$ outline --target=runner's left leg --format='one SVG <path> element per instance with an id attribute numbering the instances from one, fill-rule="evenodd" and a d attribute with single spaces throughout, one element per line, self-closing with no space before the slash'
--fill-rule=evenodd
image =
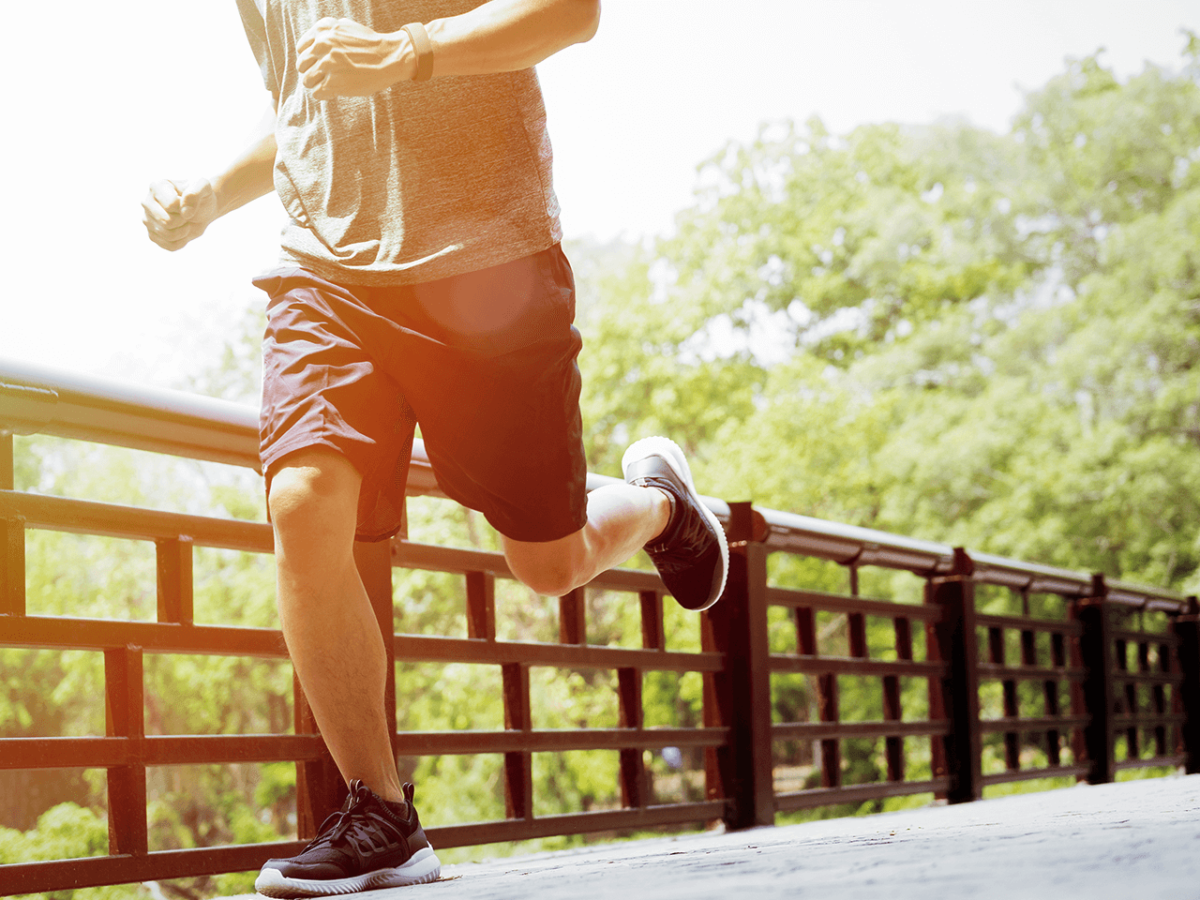
<path id="1" fill-rule="evenodd" d="M 626 562 L 667 527 L 671 511 L 671 502 L 664 491 L 618 483 L 606 485 L 589 494 L 587 500 L 587 522 L 583 528 L 563 538 L 546 542 L 521 542 L 502 536 L 504 553 L 514 575 L 534 591 L 549 596 L 561 596 L 590 581 L 601 572 Z"/>

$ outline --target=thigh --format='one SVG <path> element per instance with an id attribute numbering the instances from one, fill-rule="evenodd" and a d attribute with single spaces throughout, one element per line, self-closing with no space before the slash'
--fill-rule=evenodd
<path id="1" fill-rule="evenodd" d="M 525 542 L 555 541 L 579 530 L 586 521 L 586 471 L 579 404 L 581 380 L 576 360 L 583 341 L 574 325 L 574 283 L 567 260 L 557 246 L 542 253 L 460 279 L 418 287 L 417 297 L 445 353 L 439 366 L 399 364 L 404 392 L 416 411 L 429 457 L 440 486 L 451 498 L 479 511 L 506 537 Z"/>
<path id="2" fill-rule="evenodd" d="M 320 447 L 345 457 L 361 477 L 357 530 L 359 539 L 374 540 L 388 537 L 402 527 L 403 494 L 415 422 L 398 384 L 377 365 L 382 343 L 399 328 L 376 314 L 348 288 L 330 283 L 300 268 L 273 272 L 254 283 L 269 294 L 267 327 L 263 343 L 264 368 L 263 400 L 260 416 L 260 454 L 269 492 L 278 468 L 296 452 Z"/>

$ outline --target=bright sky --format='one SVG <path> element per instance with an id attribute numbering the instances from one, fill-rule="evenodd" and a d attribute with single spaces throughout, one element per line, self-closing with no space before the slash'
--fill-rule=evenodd
<path id="1" fill-rule="evenodd" d="M 1126 77 L 1149 62 L 1176 68 L 1184 45 L 1181 27 L 1200 32 L 1200 0 L 605 0 L 600 32 L 591 43 L 569 49 L 539 67 L 555 152 L 555 177 L 568 237 L 664 234 L 691 197 L 697 166 L 731 140 L 749 141 L 762 121 L 818 115 L 837 133 L 869 121 L 925 122 L 950 113 L 1002 132 L 1019 108 L 1023 89 L 1035 89 L 1063 68 L 1063 60 L 1107 48 L 1102 59 Z M 170 255 L 146 240 L 138 206 L 151 178 L 208 175 L 236 151 L 267 102 L 232 1 L 126 0 L 118 5 L 66 0 L 53 5 L 53 19 L 69 24 L 52 40 L 10 41 L 1 63 L 8 113 L 0 160 L 7 179 L 0 237 L 6 250 L 6 286 L 0 298 L 0 356 L 169 386 L 216 354 L 232 320 L 262 296 L 248 284 L 251 276 L 273 264 L 281 211 L 271 196 L 215 224 L 201 241 Z M 45 36 L 46 7 L 30 2 L 5 9 L 9 34 Z"/>

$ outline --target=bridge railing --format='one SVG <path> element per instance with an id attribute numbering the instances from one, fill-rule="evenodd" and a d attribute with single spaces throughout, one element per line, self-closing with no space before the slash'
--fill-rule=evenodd
<path id="1" fill-rule="evenodd" d="M 646 570 L 616 569 L 558 601 L 558 641 L 531 644 L 497 637 L 496 582 L 513 577 L 500 554 L 402 541 L 357 545 L 356 556 L 392 661 L 498 667 L 504 730 L 399 732 L 395 719 L 395 664 L 388 667 L 388 712 L 398 755 L 492 754 L 501 757 L 506 817 L 482 823 L 436 823 L 429 831 L 435 846 L 448 847 L 549 836 L 725 821 L 730 828 L 773 823 L 778 813 L 917 793 L 963 802 L 1004 781 L 1060 776 L 1103 783 L 1127 767 L 1175 765 L 1200 772 L 1200 656 L 1196 600 L 1165 591 L 751 506 L 705 498 L 729 531 L 733 560 L 726 594 L 700 621 L 700 651 L 668 647 L 662 582 Z M 246 406 L 0 361 L 0 647 L 103 653 L 105 734 L 92 736 L 11 737 L 0 727 L 0 769 L 89 768 L 107 772 L 108 855 L 0 865 L 0 893 L 21 893 L 252 870 L 268 857 L 294 853 L 345 792 L 297 684 L 293 686 L 294 727 L 288 734 L 166 735 L 146 733 L 146 658 L 177 654 L 286 660 L 278 630 L 198 623 L 194 614 L 193 551 L 200 546 L 269 555 L 273 538 L 266 524 L 15 491 L 13 434 L 46 434 L 252 468 L 257 466 L 257 416 Z M 297 842 L 151 851 L 148 840 L 146 771 L 151 766 L 283 762 L 297 764 Z M 35 528 L 154 543 L 157 610 L 154 621 L 119 621 L 30 614 L 26 602 L 26 533 Z M 538 815 L 532 754 L 606 750 L 619 755 L 620 807 Z M 617 728 L 537 729 L 530 672 L 603 670 L 616 675 Z M 460 581 L 467 637 L 393 633 L 392 569 L 422 569 L 450 573 Z M 694 727 L 647 726 L 642 699 L 644 678 L 652 672 L 698 673 L 703 680 L 703 721 Z M 638 646 L 590 645 L 587 596 L 595 590 L 625 594 L 641 616 Z M 645 754 L 670 748 L 704 756 L 704 799 L 663 799 Z M 786 574 L 772 583 L 772 565 L 788 558 L 823 560 L 846 574 L 842 592 L 804 588 Z M 886 584 L 877 573 L 910 575 L 916 588 L 893 598 L 863 595 L 859 581 Z M 410 494 L 438 494 L 436 482 L 419 443 L 408 478 Z"/>

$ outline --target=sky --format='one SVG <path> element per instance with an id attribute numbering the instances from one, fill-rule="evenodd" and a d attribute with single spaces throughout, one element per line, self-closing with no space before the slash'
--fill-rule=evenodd
<path id="1" fill-rule="evenodd" d="M 555 180 L 566 237 L 645 239 L 670 232 L 675 214 L 690 205 L 699 165 L 732 141 L 750 142 L 763 122 L 819 116 L 835 134 L 869 122 L 922 123 L 950 114 L 1004 133 L 1028 92 L 1063 70 L 1065 60 L 1104 50 L 1101 60 L 1125 78 L 1151 64 L 1178 68 L 1184 44 L 1181 28 L 1200 31 L 1200 0 L 604 0 L 600 31 L 591 42 L 569 48 L 539 66 L 555 157 Z M 88 0 L 61 0 L 53 16 L 71 25 L 54 33 L 52 59 L 42 41 L 10 42 L 0 63 L 9 114 L 0 152 L 6 199 L 0 234 L 5 249 L 6 289 L 0 296 L 0 373 L 5 359 L 170 387 L 186 387 L 187 375 L 215 362 L 234 321 L 262 297 L 248 281 L 275 261 L 282 210 L 271 195 L 215 223 L 200 240 L 172 255 L 151 244 L 140 221 L 140 203 L 151 179 L 210 175 L 239 150 L 268 101 L 232 1 L 126 0 L 118 8 Z M 21 4 L 5 11 L 10 34 L 45 34 L 45 6 Z"/>

